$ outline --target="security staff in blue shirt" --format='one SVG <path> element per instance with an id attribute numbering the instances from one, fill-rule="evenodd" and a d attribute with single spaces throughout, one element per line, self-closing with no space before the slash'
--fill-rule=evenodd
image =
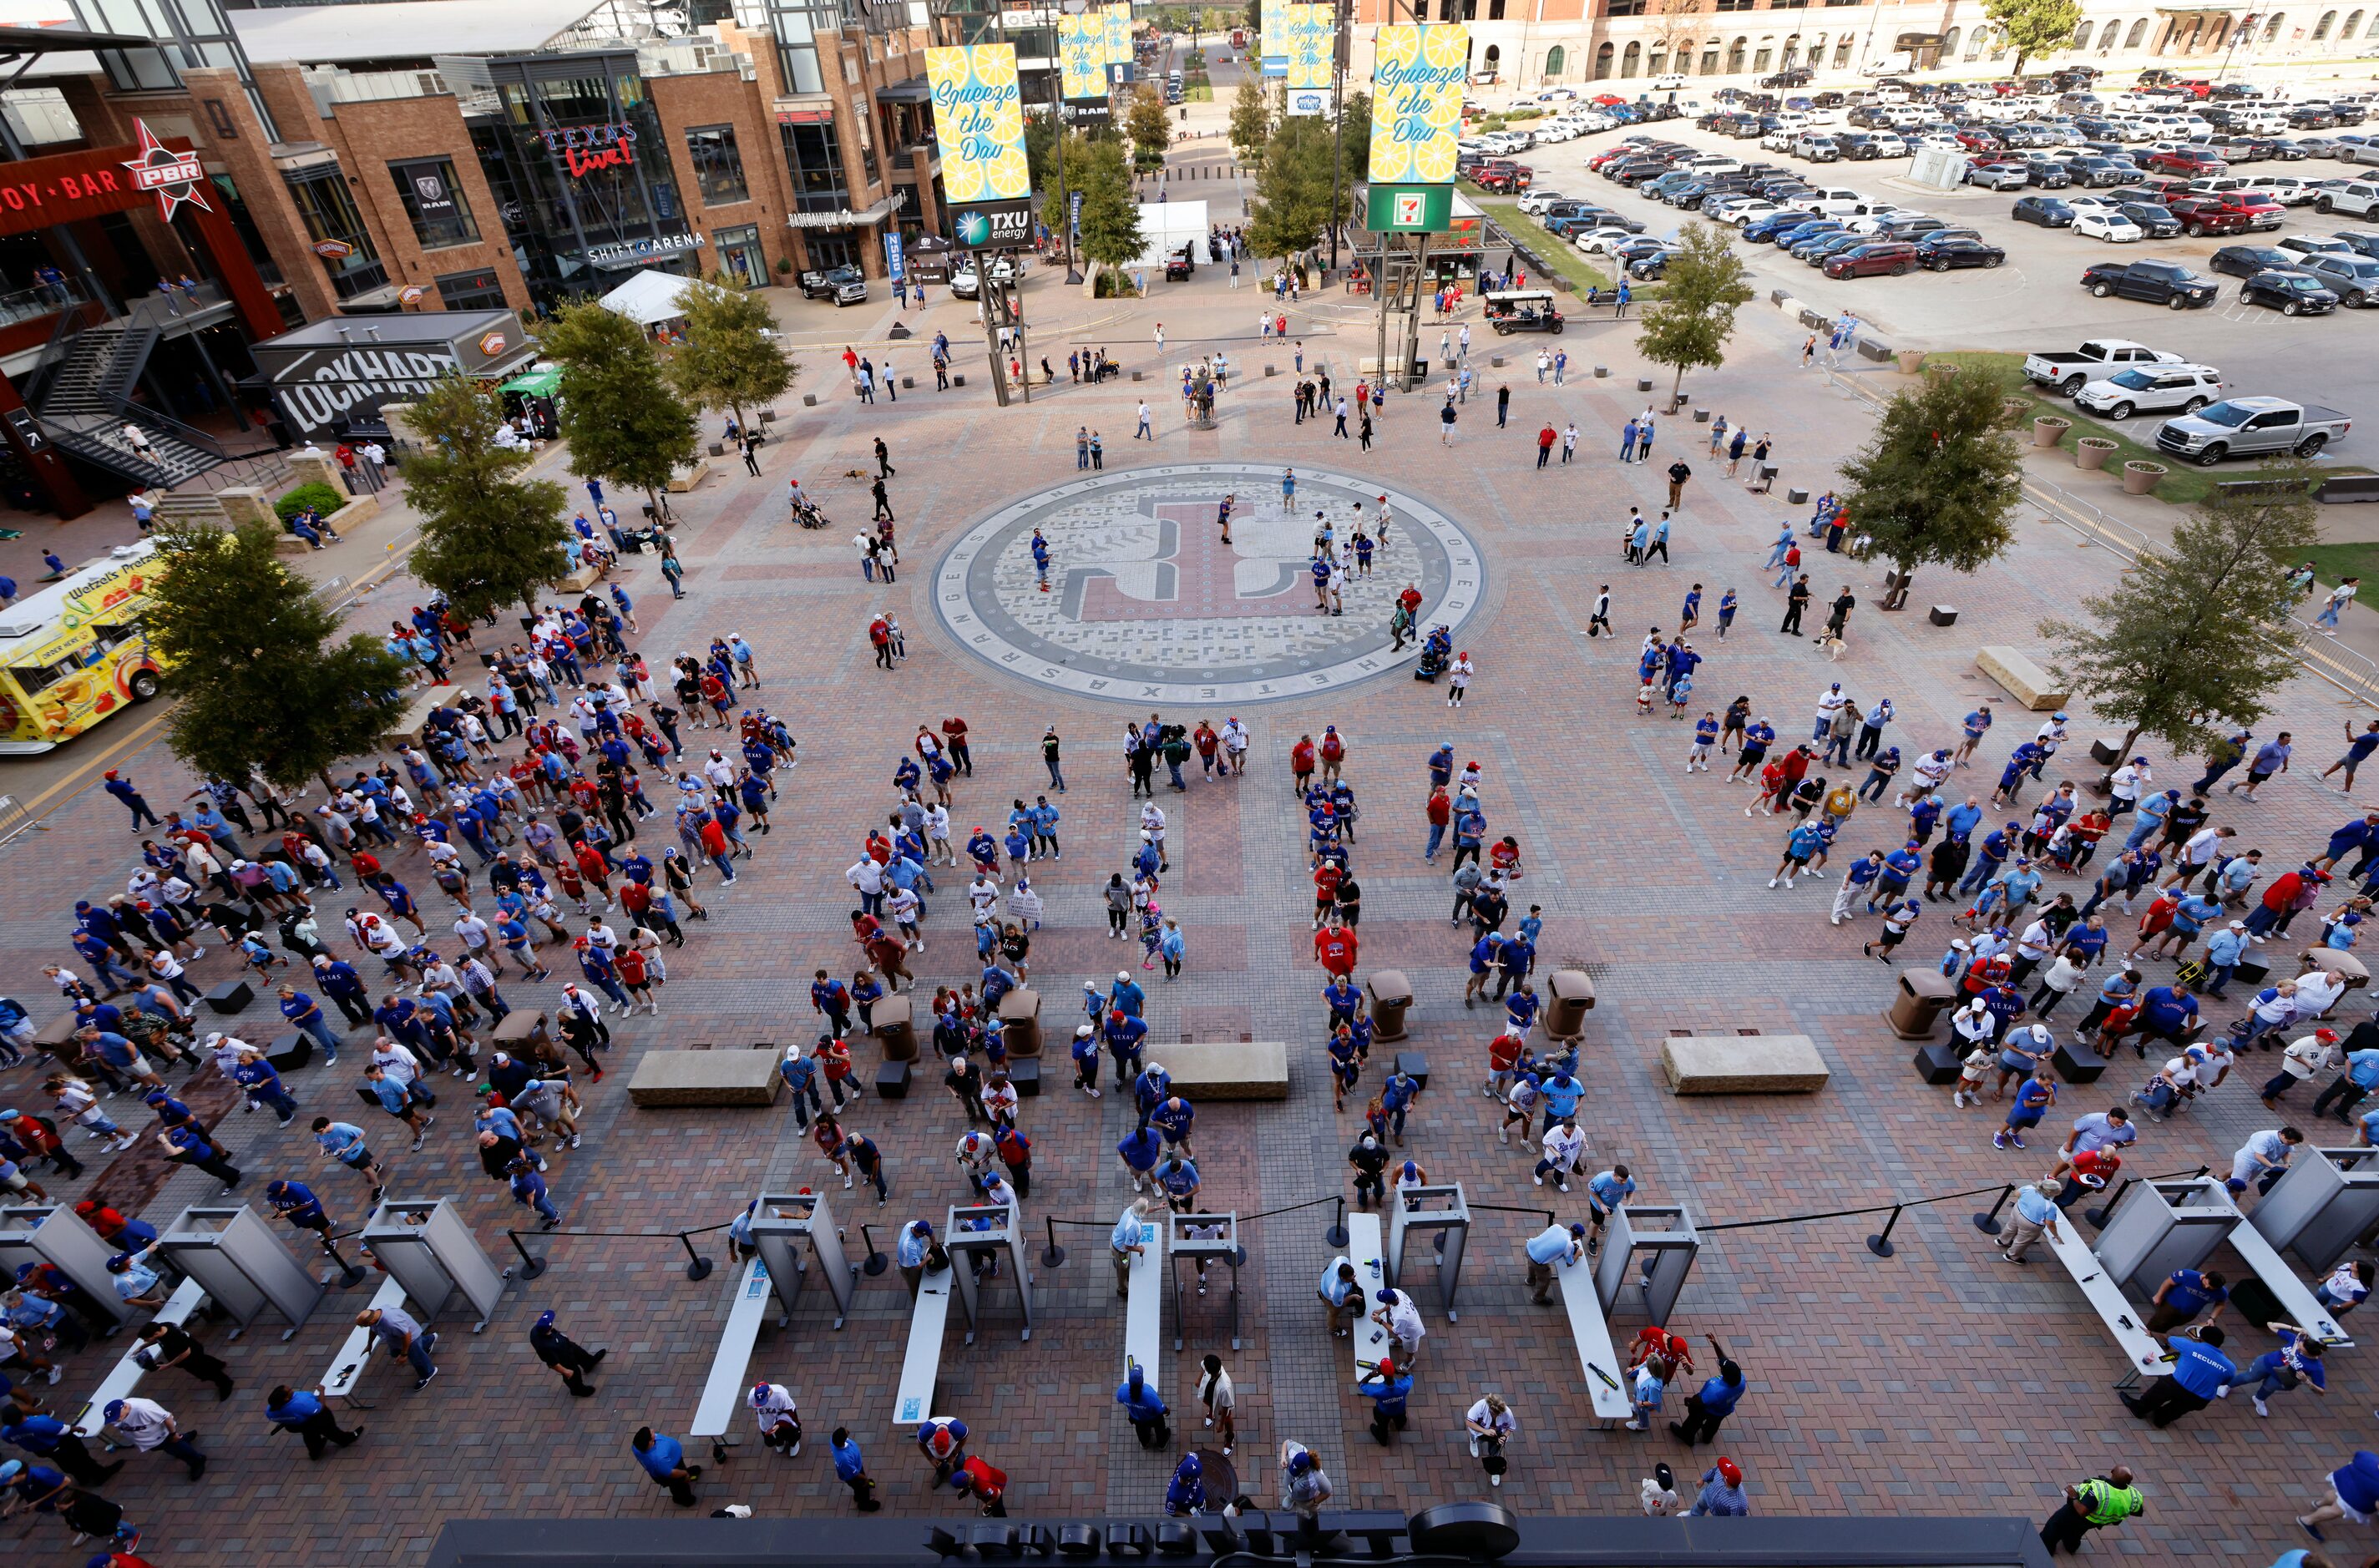
<path id="1" fill-rule="evenodd" d="M 304 1440 L 310 1458 L 319 1461 L 327 1444 L 333 1443 L 342 1448 L 350 1446 L 363 1434 L 360 1429 L 350 1432 L 340 1428 L 323 1400 L 323 1390 L 319 1384 L 311 1392 L 292 1390 L 288 1385 L 277 1385 L 268 1396 L 267 1417 L 278 1427 L 296 1433 Z"/>
<path id="2" fill-rule="evenodd" d="M 1374 1402 L 1374 1411 L 1370 1429 L 1375 1441 L 1383 1446 L 1390 1443 L 1395 1431 L 1407 1427 L 1408 1397 L 1413 1386 L 1413 1377 L 1396 1366 L 1392 1358 L 1384 1356 L 1379 1363 L 1365 1371 L 1356 1385 L 1355 1393 Z"/>
<path id="3" fill-rule="evenodd" d="M 123 1469 L 126 1461 L 102 1465 L 90 1452 L 72 1427 L 50 1416 L 30 1414 L 0 1429 L 0 1440 L 38 1458 L 48 1460 L 80 1486 L 96 1488 Z"/>
<path id="4" fill-rule="evenodd" d="M 1713 1441 L 1725 1418 L 1732 1414 L 1747 1388 L 1741 1367 L 1720 1351 L 1719 1372 L 1685 1399 L 1685 1420 L 1669 1423 L 1671 1432 L 1690 1447 L 1702 1441 Z"/>
<path id="5" fill-rule="evenodd" d="M 1164 1506 L 1166 1516 L 1177 1517 L 1204 1513 L 1208 1501 L 1202 1479 L 1202 1462 L 1197 1453 L 1193 1453 L 1184 1456 L 1167 1485 Z"/>
<path id="6" fill-rule="evenodd" d="M 2165 1344 L 2175 1363 L 2173 1371 L 2156 1380 L 2140 1394 L 2122 1393 L 2123 1403 L 2134 1414 L 2161 1429 L 2181 1416 L 2204 1407 L 2216 1398 L 2226 1396 L 2239 1375 L 2235 1363 L 2218 1348 L 2225 1341 L 2224 1332 L 2218 1327 L 2210 1326 L 2168 1337 Z"/>
<path id="7" fill-rule="evenodd" d="M 674 1438 L 655 1432 L 648 1427 L 640 1427 L 632 1438 L 632 1450 L 639 1465 L 658 1485 L 668 1490 L 674 1503 L 681 1507 L 693 1507 L 697 1502 L 692 1483 L 701 1476 L 702 1466 L 685 1465 L 682 1445 Z"/>
<path id="8" fill-rule="evenodd" d="M 838 1427 L 830 1436 L 830 1449 L 837 1478 L 851 1489 L 855 1505 L 862 1513 L 878 1512 L 883 1504 L 873 1497 L 874 1480 L 866 1472 L 863 1452 L 845 1428 Z"/>
<path id="9" fill-rule="evenodd" d="M 1116 1392 L 1115 1401 L 1124 1406 L 1141 1448 L 1153 1450 L 1163 1448 L 1170 1443 L 1169 1409 L 1155 1389 L 1146 1384 L 1144 1369 L 1135 1361 Z"/>

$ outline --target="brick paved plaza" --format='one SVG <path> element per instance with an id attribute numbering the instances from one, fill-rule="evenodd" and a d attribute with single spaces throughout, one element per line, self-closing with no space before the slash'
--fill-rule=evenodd
<path id="1" fill-rule="evenodd" d="M 731 889 L 699 887 L 713 917 L 671 955 L 662 1012 L 618 1023 L 583 1148 L 555 1155 L 549 1177 L 569 1230 L 476 1339 L 451 1316 L 429 1390 L 388 1367 L 365 1384 L 364 1442 L 314 1465 L 262 1417 L 262 1391 L 312 1382 L 372 1287 L 333 1294 L 290 1342 L 266 1325 L 227 1345 L 228 1405 L 184 1379 L 161 1393 L 214 1457 L 197 1486 L 140 1455 L 107 1490 L 170 1564 L 417 1562 L 444 1520 L 666 1514 L 669 1501 L 634 1467 L 627 1435 L 641 1423 L 682 1435 L 708 1370 L 734 1274 L 689 1284 L 672 1231 L 727 1220 L 759 1191 L 819 1184 L 887 1249 L 901 1222 L 967 1195 L 950 1154 L 964 1123 L 935 1073 L 902 1103 L 870 1100 L 848 1118 L 888 1156 L 893 1197 L 853 1209 L 782 1104 L 768 1111 L 635 1111 L 624 1087 L 639 1052 L 810 1038 L 813 969 L 853 967 L 843 872 L 918 723 L 963 716 L 977 772 L 957 783 L 959 837 L 1046 786 L 1037 739 L 1059 728 L 1067 748 L 1062 862 L 1034 868 L 1048 910 L 1032 965 L 1052 1030 L 1049 1088 L 1023 1112 L 1036 1145 L 1029 1229 L 1045 1215 L 1090 1222 L 1056 1272 L 1035 1264 L 1036 1331 L 1020 1344 L 1010 1297 L 995 1286 L 988 1326 L 972 1348 L 953 1329 L 937 1407 L 965 1418 L 1023 1514 L 1155 1510 L 1178 1446 L 1198 1435 L 1190 1369 L 1222 1350 L 1240 1391 L 1248 1490 L 1274 1497 L 1268 1456 L 1285 1436 L 1315 1448 L 1347 1506 L 1403 1506 L 1485 1494 L 1460 1414 L 1484 1390 L 1511 1399 L 1521 1421 L 1503 1502 L 1531 1514 L 1620 1513 L 1658 1459 L 1697 1478 L 1712 1451 L 1598 1428 L 1558 1309 L 1530 1306 L 1518 1248 L 1538 1222 L 1485 1212 L 1472 1236 L 1458 1321 L 1421 1283 L 1429 1329 L 1410 1429 L 1388 1450 L 1367 1434 L 1346 1350 L 1325 1335 L 1311 1292 L 1324 1264 L 1326 1205 L 1245 1227 L 1246 1347 L 1232 1354 L 1219 1295 L 1194 1301 L 1181 1356 L 1161 1369 L 1177 1406 L 1174 1456 L 1143 1453 L 1111 1394 L 1121 1349 L 1103 1236 L 1129 1195 L 1112 1148 L 1131 1110 L 1063 1089 L 1058 1055 L 1083 979 L 1105 982 L 1134 946 L 1109 941 L 1099 887 L 1136 838 L 1120 727 L 1160 705 L 1167 720 L 1238 716 L 1253 732 L 1245 778 L 1158 794 L 1173 821 L 1164 907 L 1188 936 L 1187 972 L 1150 990 L 1151 1058 L 1182 1039 L 1288 1043 L 1286 1103 L 1206 1105 L 1198 1124 L 1206 1201 L 1247 1214 L 1345 1190 L 1358 1116 L 1332 1115 L 1299 811 L 1285 757 L 1302 732 L 1343 730 L 1362 812 L 1363 964 L 1413 977 L 1432 1080 L 1404 1152 L 1474 1201 L 1585 1214 L 1583 1194 L 1540 1192 L 1476 1088 L 1497 1015 L 1460 1005 L 1467 936 L 1447 924 L 1449 865 L 1423 863 L 1424 759 L 1443 741 L 1477 761 L 1491 837 L 1517 837 L 1525 855 L 1515 913 L 1543 906 L 1547 966 L 1582 963 L 1595 978 L 1582 1121 L 1595 1168 L 1624 1161 L 1650 1203 L 1683 1203 L 1704 1226 L 1912 1199 L 2047 1173 L 2064 1120 L 2116 1102 L 2145 1077 L 2119 1066 L 2095 1091 L 2069 1088 L 2031 1152 L 1994 1152 L 1992 1110 L 1953 1112 L 1879 1019 L 1893 971 L 1859 955 L 1869 921 L 1830 928 L 1834 882 L 1765 887 L 1780 832 L 1743 815 L 1745 789 L 1684 769 L 1687 727 L 1634 707 L 1636 645 L 1648 625 L 1671 627 L 1697 580 L 1709 608 L 1732 585 L 1745 608 L 1721 644 L 1706 608 L 1697 688 L 1709 707 L 1741 692 L 1794 739 L 1830 679 L 1863 702 L 1889 694 L 1909 754 L 1955 737 L 1987 642 L 2037 646 L 2033 623 L 2113 581 L 2114 559 L 2027 511 L 2017 549 L 1971 582 L 1934 573 L 1917 587 L 1918 609 L 1876 613 L 1880 568 L 1819 558 L 1820 600 L 1847 580 L 1861 604 L 1847 657 L 1832 667 L 1774 629 L 1781 612 L 1759 566 L 1794 484 L 1823 490 L 1832 461 L 1861 438 L 1864 409 L 1793 368 L 1789 325 L 1752 307 L 1697 400 L 1778 438 L 1782 476 L 1772 497 L 1696 453 L 1671 566 L 1628 567 L 1618 521 L 1692 436 L 1690 421 L 1666 419 L 1652 466 L 1613 462 L 1618 427 L 1646 403 L 1629 329 L 1581 322 L 1565 387 L 1540 387 L 1533 344 L 1486 369 L 1451 452 L 1439 446 L 1432 393 L 1393 400 L 1372 452 L 1291 423 L 1286 350 L 1254 341 L 1249 297 L 1206 269 L 1159 310 L 1096 307 L 1104 343 L 1147 381 L 1039 390 L 1028 407 L 969 388 L 857 404 L 825 351 L 826 317 L 796 313 L 814 347 L 758 479 L 725 473 L 678 501 L 688 595 L 671 603 L 648 556 L 625 573 L 656 667 L 738 631 L 756 648 L 763 685 L 801 743 L 775 826 Z M 1710 1235 L 1671 1325 L 1708 1369 L 1714 1334 L 1746 1370 L 1752 1390 L 1718 1449 L 1736 1458 L 1757 1514 L 2007 1514 L 2039 1519 L 2062 1486 L 2119 1461 L 2138 1470 L 2149 1512 L 2087 1550 L 2262 1563 L 2296 1538 L 2325 1476 L 2362 1441 L 2375 1387 L 2355 1349 L 2333 1356 L 2330 1397 L 2288 1393 L 2255 1417 L 2243 1392 L 2165 1432 L 2131 1418 L 2111 1391 L 2121 1357 L 2061 1270 L 2003 1265 L 1967 1221 L 1967 1200 L 1909 1212 L 1895 1257 L 1870 1256 L 1871 1217 Z M 1483 597 L 1460 636 L 1479 669 L 1466 707 L 1401 669 L 1326 691 L 1230 705 L 1099 699 L 1011 673 L 965 648 L 936 602 L 937 569 L 953 544 L 999 511 L 1074 480 L 1073 432 L 1100 429 L 1106 465 L 1247 464 L 1240 563 L 1301 558 L 1275 471 L 1308 464 L 1414 498 L 1479 550 Z M 824 1435 L 839 1422 L 861 1438 L 891 1509 L 953 1515 L 889 1417 L 909 1307 L 896 1271 L 869 1280 L 837 1333 L 814 1295 L 788 1333 L 764 1331 L 753 1372 L 796 1393 L 811 1445 L 790 1463 L 749 1442 L 700 1483 L 705 1506 L 846 1511 Z M 76 899 L 120 887 L 137 857 L 121 809 L 94 789 L 6 849 L 2 976 L 45 1021 L 56 1007 L 38 966 L 67 957 Z M 2278 862 L 2316 850 L 2349 803 L 2315 778 L 2357 713 L 2306 678 L 2284 693 L 2278 719 L 2301 738 L 2297 767 L 2252 804 L 2216 795 L 2216 816 Z M 1673 1031 L 1806 1033 L 1833 1073 L 1816 1097 L 1673 1099 L 1660 1083 L 1659 1042 Z M 454 1195 L 500 1261 L 506 1225 L 534 1221 L 481 1175 L 467 1145 L 468 1098 L 452 1078 L 422 1154 L 402 1157 L 391 1196 Z M 2191 1116 L 2147 1128 L 2127 1167 L 2140 1175 L 2227 1166 L 2231 1150 L 2273 1119 L 2252 1098 L 2268 1057 Z M 304 1176 L 351 1228 L 360 1184 L 204 1089 L 260 1188 L 273 1176 Z M 863 580 L 850 538 L 866 518 L 864 483 L 835 477 L 882 435 L 899 514 L 900 580 Z M 53 1191 L 101 1192 L 162 1224 L 217 1185 L 194 1172 L 94 1164 Z M 549 1306 L 588 1345 L 610 1346 L 597 1399 L 573 1401 L 530 1355 L 525 1333 Z M 1184 432 L 1175 398 L 1180 357 L 1226 346 L 1239 372 L 1213 432 Z M 920 983 L 974 979 L 960 872 L 942 871 Z M 1308 355 L 1345 376 L 1370 333 L 1358 308 L 1325 296 L 1291 312 Z M 1100 645 L 1176 618 L 1133 619 L 1166 597 L 1165 574 L 1136 567 L 1077 585 L 1081 598 L 1113 593 Z M 292 1080 L 306 1116 L 355 1116 L 349 1063 Z M 123 763 L 161 809 L 193 782 L 160 744 Z M 17 1561 L 79 1562 L 54 1521 L 0 1529 Z M 788 473 L 801 475 L 841 526 L 803 534 L 782 521 Z M 993 576 L 1006 609 L 1064 632 L 1011 559 Z M 69 1414 L 114 1359 L 95 1348 L 50 1393 Z M 1540 471 L 1534 432 L 1575 419 L 1577 460 Z M 1844 848 L 1897 842 L 1897 818 L 1863 803 Z M 1202 556 L 1193 586 L 1217 607 L 1251 580 Z M 867 621 L 892 610 L 908 658 L 873 667 Z M 1049 343 L 1091 303 L 1033 286 Z M 383 623 L 419 592 L 400 572 L 356 612 Z M 1985 758 L 1994 775 L 2028 724 L 2005 703 Z M 1377 634 L 1385 599 L 1350 607 L 1334 644 Z M 1602 584 L 1612 584 L 1619 636 L 1581 634 Z M 412 856 L 399 862 L 440 931 L 449 915 Z M 1293 647 L 1310 592 L 1288 586 L 1279 649 Z M 1931 961 L 1950 933 L 1934 911 L 1905 950 Z M 977 366 L 964 306 L 931 310 Z M 2081 716 L 2059 772 L 2078 776 L 2094 726 Z M 0 1094 L 41 1104 L 34 1073 L 0 1073 Z M 1418 558 L 1395 538 L 1379 572 L 1398 586 Z M 1491 387 L 1508 377 L 1512 429 L 1493 429 Z M 1145 392 L 1157 440 L 1135 445 L 1132 404 Z M 2157 779 L 2186 784 L 2195 760 L 2156 756 Z M 506 982 L 514 1006 L 550 1007 L 544 987 Z M 1171 360 L 1156 364 L 1149 323 L 1165 319 Z M 2242 1363 L 2271 1342 L 2232 1325 Z M 268 997 L 240 1026 L 277 1032 Z M 1957 625 L 1928 625 L 1921 607 L 1950 602 Z M 219 953 L 197 967 L 206 983 L 230 972 Z"/>

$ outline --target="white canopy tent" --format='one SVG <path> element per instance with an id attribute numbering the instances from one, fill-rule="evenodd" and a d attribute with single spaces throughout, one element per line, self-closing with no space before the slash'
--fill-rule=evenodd
<path id="1" fill-rule="evenodd" d="M 648 269 L 637 271 L 628 280 L 601 297 L 601 305 L 646 327 L 682 318 L 683 312 L 675 301 L 694 280 L 676 274 Z"/>
<path id="2" fill-rule="evenodd" d="M 1179 251 L 1186 243 L 1200 242 L 1196 259 L 1202 263 L 1206 259 L 1202 245 L 1209 233 L 1209 204 L 1203 199 L 1139 204 L 1139 221 L 1146 247 L 1134 265 L 1161 270 L 1166 255 Z"/>

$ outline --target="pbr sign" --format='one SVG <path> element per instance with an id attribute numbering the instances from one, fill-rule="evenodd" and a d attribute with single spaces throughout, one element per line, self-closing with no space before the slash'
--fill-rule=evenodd
<path id="1" fill-rule="evenodd" d="M 166 147 L 144 121 L 135 119 L 138 146 L 136 157 L 124 161 L 135 189 L 155 195 L 161 218 L 170 222 L 178 207 L 186 202 L 204 210 L 210 207 L 199 188 L 206 179 L 205 171 L 194 152 L 177 152 Z"/>

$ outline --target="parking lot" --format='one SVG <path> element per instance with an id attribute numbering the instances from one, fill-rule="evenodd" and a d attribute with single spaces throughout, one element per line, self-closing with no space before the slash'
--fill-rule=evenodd
<path id="1" fill-rule="evenodd" d="M 2379 408 L 2379 311 L 2342 309 L 2331 316 L 2288 318 L 2272 309 L 2240 303 L 2240 279 L 2220 276 L 2220 294 L 2212 308 L 2177 312 L 2133 300 L 2093 297 L 2079 283 L 2084 269 L 2100 262 L 2169 259 L 2205 274 L 2213 253 L 2228 245 L 2270 246 L 2283 237 L 2379 227 L 2379 219 L 2318 215 L 2310 206 L 2290 208 L 2279 230 L 2227 237 L 2182 237 L 2115 244 L 2012 219 L 2021 191 L 1938 190 L 1909 180 L 1909 159 L 1818 164 L 1694 126 L 1690 118 L 1663 122 L 1641 133 L 1751 163 L 1771 163 L 1821 187 L 1847 187 L 1970 229 L 2009 254 L 1999 267 L 1834 281 L 1769 244 L 1740 245 L 1762 299 L 1779 287 L 1822 312 L 1854 314 L 1891 347 L 2030 351 L 2068 349 L 2087 337 L 2125 337 L 2217 368 L 2230 393 L 2269 394 L 2335 406 L 2351 415 Z M 1552 189 L 1612 209 L 1646 224 L 1647 235 L 1668 235 L 1692 217 L 1585 168 L 1588 159 L 1630 133 L 1612 129 L 1518 154 L 1535 171 L 1532 190 Z M 2236 172 L 2325 180 L 2372 174 L 2326 158 L 2252 165 Z M 2119 428 L 2148 442 L 2160 416 L 2141 416 Z M 2348 460 L 2368 459 L 2351 436 L 2337 454 Z M 1537 247 L 1562 243 L 1539 231 L 1528 236 Z M 2065 198 L 2092 194 L 2078 187 L 2046 194 Z"/>

